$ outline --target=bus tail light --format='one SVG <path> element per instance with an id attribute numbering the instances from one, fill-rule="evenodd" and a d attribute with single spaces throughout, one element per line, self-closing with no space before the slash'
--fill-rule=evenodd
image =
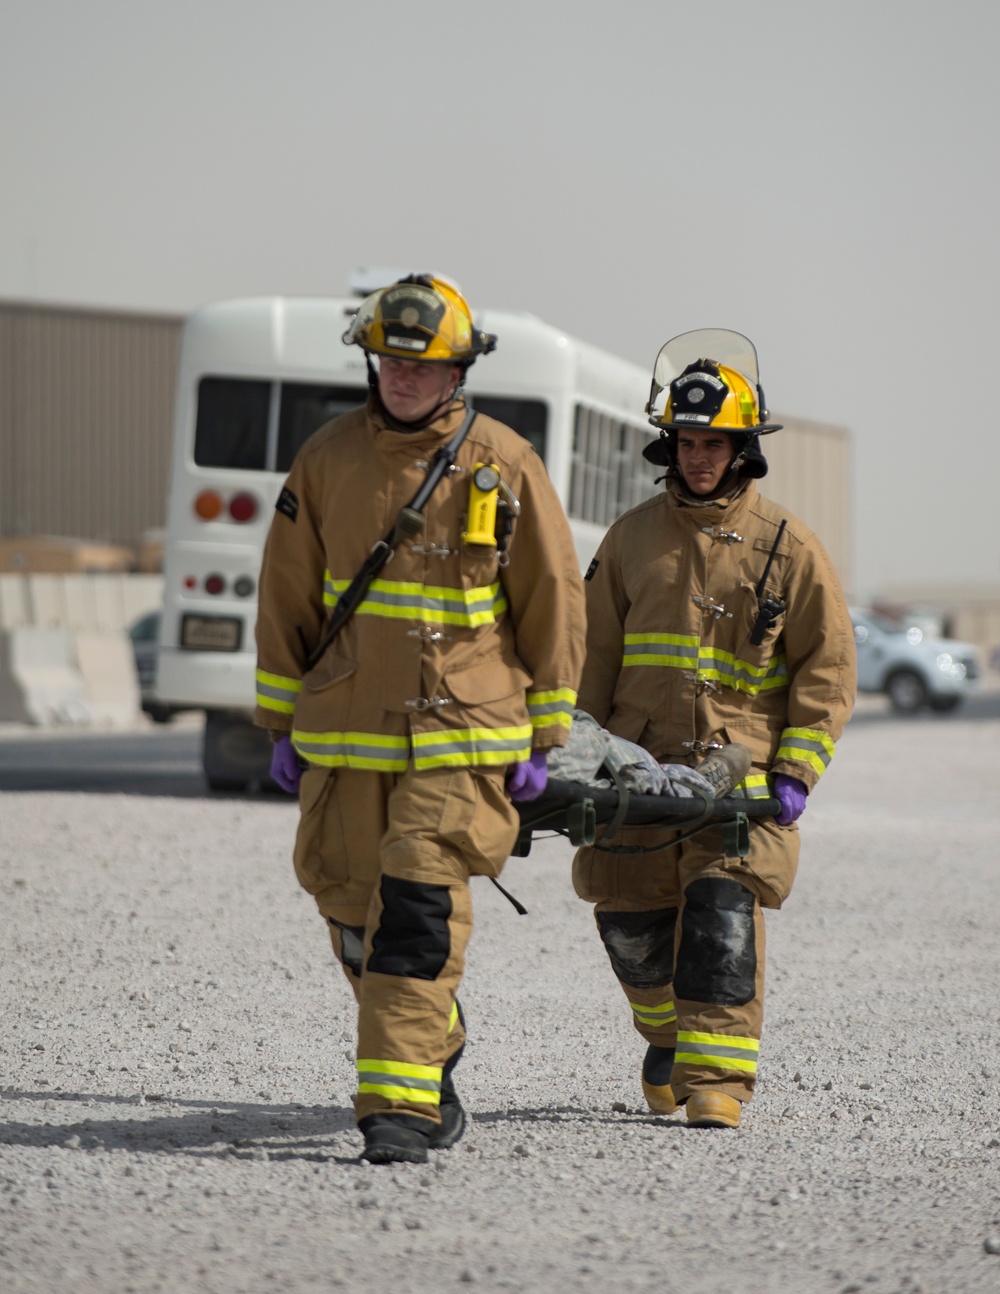
<path id="1" fill-rule="evenodd" d="M 257 501 L 254 496 L 248 493 L 242 492 L 233 496 L 229 502 L 229 513 L 233 520 L 240 523 L 245 523 L 253 520 L 257 513 L 258 507 Z"/>
<path id="2" fill-rule="evenodd" d="M 224 503 L 221 495 L 215 490 L 207 489 L 200 492 L 194 500 L 194 510 L 197 516 L 203 520 L 208 521 L 217 519 L 223 511 Z"/>

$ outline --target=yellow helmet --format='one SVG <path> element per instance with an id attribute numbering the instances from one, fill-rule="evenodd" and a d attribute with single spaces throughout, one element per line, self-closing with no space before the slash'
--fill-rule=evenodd
<path id="1" fill-rule="evenodd" d="M 495 350 L 496 336 L 475 329 L 470 307 L 457 287 L 443 278 L 426 275 L 411 275 L 371 294 L 361 305 L 351 325 L 342 337 L 345 344 L 357 344 L 367 353 L 426 362 L 471 364 L 477 356 Z"/>
<path id="2" fill-rule="evenodd" d="M 669 395 L 662 413 L 649 420 L 658 427 L 712 428 L 735 432 L 759 431 L 757 393 L 744 376 L 732 368 L 706 360 L 692 362 L 669 386 Z"/>

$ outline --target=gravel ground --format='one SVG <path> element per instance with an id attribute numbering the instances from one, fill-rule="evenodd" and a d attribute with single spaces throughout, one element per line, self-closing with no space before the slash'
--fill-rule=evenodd
<path id="1" fill-rule="evenodd" d="M 9 791 L 1 795 L 0 1288 L 13 1294 L 382 1291 L 654 1291 L 658 1294 L 942 1294 L 1000 1290 L 1000 914 L 996 883 L 1000 706 L 956 717 L 889 721 L 874 704 L 858 713 L 805 820 L 803 866 L 787 909 L 769 916 L 769 990 L 759 1089 L 740 1130 L 694 1130 L 644 1111 L 639 1083 L 640 1038 L 633 1032 L 586 908 L 570 891 L 568 845 L 547 841 L 508 866 L 503 879 L 531 912 L 520 918 L 488 882 L 476 882 L 477 923 L 462 995 L 472 1039 L 456 1077 L 473 1122 L 463 1141 L 425 1166 L 365 1166 L 351 1116 L 353 1009 L 310 901 L 296 888 L 288 859 L 297 814 L 282 799 Z"/>

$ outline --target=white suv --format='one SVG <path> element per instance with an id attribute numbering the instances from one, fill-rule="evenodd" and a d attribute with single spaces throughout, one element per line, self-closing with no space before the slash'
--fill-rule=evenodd
<path id="1" fill-rule="evenodd" d="M 941 713 L 954 709 L 969 692 L 971 683 L 979 674 L 976 650 L 972 644 L 931 636 L 919 627 L 896 623 L 870 612 L 851 610 L 858 653 L 858 691 L 886 693 L 894 711 L 911 714 L 926 706 Z"/>

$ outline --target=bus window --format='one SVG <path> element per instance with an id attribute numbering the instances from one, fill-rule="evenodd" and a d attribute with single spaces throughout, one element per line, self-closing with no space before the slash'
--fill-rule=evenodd
<path id="1" fill-rule="evenodd" d="M 265 381 L 204 377 L 199 383 L 194 458 L 196 465 L 204 467 L 265 470 L 266 454 L 270 383 Z"/>
<path id="2" fill-rule="evenodd" d="M 540 401 L 486 396 L 470 395 L 470 402 L 476 410 L 509 426 L 530 442 L 544 462 L 545 458 L 547 422 L 547 406 Z"/>
<path id="3" fill-rule="evenodd" d="M 596 409 L 581 404 L 576 406 L 572 450 L 570 496 L 567 512 L 569 517 L 604 526 L 610 525 L 621 513 L 657 493 L 655 478 L 661 471 L 642 458 L 642 449 L 652 439 L 653 433 L 618 420 Z"/>
<path id="4" fill-rule="evenodd" d="M 280 473 L 288 471 L 296 454 L 306 440 L 320 427 L 337 416 L 364 405 L 368 395 L 367 389 L 361 388 L 284 383 L 282 387 L 276 468 Z"/>

